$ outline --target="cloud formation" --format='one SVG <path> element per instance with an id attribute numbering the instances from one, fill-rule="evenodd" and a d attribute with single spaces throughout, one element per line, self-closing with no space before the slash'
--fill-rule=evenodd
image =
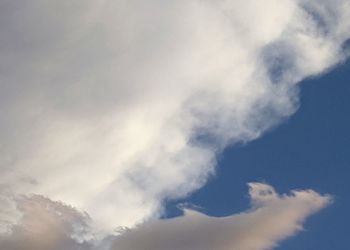
<path id="1" fill-rule="evenodd" d="M 22 216 L 16 224 L 10 228 L 11 232 L 0 235 L 0 245 L 1 249 L 12 250 L 57 250 L 61 249 L 72 250 L 88 250 L 93 248 L 87 241 L 92 237 L 89 233 L 89 217 L 85 214 L 79 212 L 71 207 L 59 202 L 54 202 L 42 196 L 34 195 L 30 197 L 16 197 L 17 208 L 21 213 Z M 81 238 L 84 234 L 85 238 Z"/>
<path id="2" fill-rule="evenodd" d="M 216 156 L 228 145 L 250 142 L 294 113 L 298 106 L 298 82 L 306 78 L 321 74 L 345 59 L 344 44 L 350 36 L 350 5 L 348 0 L 321 0 L 316 3 L 308 0 L 252 0 L 188 1 L 92 0 L 60 1 L 29 0 L 24 3 L 18 0 L 3 0 L 0 9 L 0 29 L 2 34 L 0 45 L 0 138 L 0 184 L 1 192 L 0 229 L 5 233 L 20 220 L 21 211 L 14 209 L 17 203 L 11 197 L 33 194 L 61 201 L 89 214 L 96 232 L 109 233 L 119 226 L 133 227 L 162 213 L 163 200 L 183 197 L 200 188 L 215 171 Z"/>
<path id="3" fill-rule="evenodd" d="M 311 190 L 294 191 L 289 195 L 278 195 L 270 185 L 259 183 L 251 183 L 249 192 L 252 206 L 248 211 L 226 217 L 217 218 L 208 216 L 194 210 L 185 210 L 184 216 L 171 219 L 148 222 L 134 229 L 126 231 L 118 236 L 110 236 L 98 242 L 88 238 L 84 241 L 79 242 L 71 237 L 78 230 L 84 230 L 88 228 L 89 218 L 70 207 L 64 205 L 39 196 L 24 198 L 20 201 L 20 209 L 24 215 L 20 224 L 13 229 L 14 233 L 10 236 L 0 238 L 0 245 L 7 250 L 57 250 L 61 249 L 74 250 L 104 249 L 109 250 L 140 250 L 144 249 L 161 250 L 226 250 L 230 249 L 251 250 L 265 250 L 272 249 L 282 240 L 293 235 L 303 229 L 302 224 L 307 217 L 329 204 L 332 199 L 328 196 L 323 196 Z"/>

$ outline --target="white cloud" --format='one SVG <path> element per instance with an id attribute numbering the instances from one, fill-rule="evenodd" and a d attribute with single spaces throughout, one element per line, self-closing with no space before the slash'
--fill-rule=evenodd
<path id="1" fill-rule="evenodd" d="M 12 194 L 37 194 L 66 203 L 90 214 L 98 231 L 110 232 L 117 226 L 134 226 L 162 213 L 162 200 L 185 196 L 202 186 L 215 170 L 216 155 L 227 145 L 253 140 L 294 112 L 298 106 L 297 83 L 304 78 L 320 74 L 344 59 L 342 45 L 350 35 L 350 5 L 346 0 L 312 2 L 304 0 L 295 1 L 289 0 L 242 1 L 222 0 L 218 1 L 102 0 L 54 1 L 35 0 L 23 2 L 18 0 L 6 0 L 1 3 L 0 24 L 1 35 L 0 50 L 0 127 L 0 185 Z M 5 211 L 2 225 L 3 231 L 18 220 L 18 214 Z M 0 201 L 10 207 L 9 198 L 6 194 Z"/>
<path id="2" fill-rule="evenodd" d="M 248 211 L 226 217 L 217 218 L 208 216 L 192 210 L 185 210 L 185 215 L 172 219 L 151 221 L 118 236 L 110 236 L 100 241 L 94 241 L 88 233 L 89 218 L 70 207 L 64 205 L 39 196 L 34 196 L 30 198 L 22 198 L 19 202 L 19 208 L 24 214 L 20 224 L 13 229 L 14 233 L 9 236 L 0 238 L 0 245 L 8 250 L 45 250 L 49 249 L 54 250 L 64 249 L 71 250 L 89 249 L 124 250 L 139 250 L 143 249 L 162 250 L 210 250 L 214 249 L 219 250 L 233 249 L 248 250 L 263 250 L 272 249 L 282 240 L 293 235 L 301 230 L 305 218 L 331 203 L 331 197 L 323 196 L 311 190 L 294 191 L 289 195 L 278 195 L 270 185 L 253 182 L 250 186 L 250 195 L 252 206 Z M 85 241 L 78 241 L 71 237 L 79 230 L 79 236 L 84 232 L 87 237 Z"/>

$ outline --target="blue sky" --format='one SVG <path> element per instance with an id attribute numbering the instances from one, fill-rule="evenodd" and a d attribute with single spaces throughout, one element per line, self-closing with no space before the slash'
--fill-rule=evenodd
<path id="1" fill-rule="evenodd" d="M 216 176 L 203 188 L 184 201 L 203 207 L 205 213 L 217 216 L 224 216 L 242 211 L 249 207 L 249 200 L 245 195 L 247 188 L 246 183 L 254 181 L 266 182 L 272 185 L 279 191 L 284 193 L 292 189 L 313 189 L 319 192 L 331 194 L 334 198 L 334 203 L 319 213 L 310 218 L 305 225 L 305 231 L 294 237 L 283 242 L 277 249 L 281 250 L 298 249 L 343 249 L 347 247 L 348 229 L 347 221 L 349 220 L 350 200 L 348 193 L 350 186 L 348 179 L 350 172 L 350 136 L 349 132 L 350 122 L 349 110 L 350 106 L 350 62 L 346 62 L 325 75 L 303 81 L 300 88 L 301 100 L 301 106 L 295 114 L 259 139 L 248 144 L 227 148 L 220 158 Z M 178 214 L 173 203 L 169 208 L 169 216 Z"/>
<path id="2" fill-rule="evenodd" d="M 141 0 L 26 0 L 2 0 L 0 7 L 0 250 L 204 250 L 343 249 L 347 230 L 345 223 L 350 202 L 348 198 L 349 128 L 349 74 L 350 0 L 219 0 Z"/>

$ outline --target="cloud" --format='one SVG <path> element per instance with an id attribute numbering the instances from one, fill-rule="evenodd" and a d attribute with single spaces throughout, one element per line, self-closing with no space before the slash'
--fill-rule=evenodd
<path id="1" fill-rule="evenodd" d="M 2 249 L 11 250 L 22 250 L 26 249 L 31 250 L 54 250 L 58 249 L 77 250 L 88 250 L 93 248 L 88 242 L 93 235 L 89 235 L 89 218 L 86 214 L 78 212 L 77 210 L 60 202 L 54 202 L 42 196 L 34 195 L 29 197 L 16 197 L 15 202 L 18 210 L 22 214 L 20 219 L 16 224 L 9 227 L 9 233 L 0 235 L 0 245 Z M 81 238 L 83 234 L 86 238 Z"/>
<path id="2" fill-rule="evenodd" d="M 219 250 L 233 249 L 250 250 L 263 250 L 272 249 L 282 240 L 293 235 L 302 229 L 302 224 L 306 217 L 327 205 L 331 200 L 329 196 L 322 196 L 310 190 L 300 191 L 294 191 L 289 195 L 278 195 L 272 187 L 266 184 L 258 183 L 250 183 L 250 196 L 252 204 L 252 208 L 246 212 L 227 217 L 217 218 L 208 216 L 195 211 L 186 210 L 183 217 L 167 220 L 157 221 L 145 224 L 132 231 L 126 233 L 115 240 L 113 249 L 124 250 L 132 249 L 136 250 L 140 249 L 169 250 L 181 249 L 186 250 L 210 250 L 214 249 Z"/>
<path id="3" fill-rule="evenodd" d="M 109 233 L 119 226 L 133 227 L 162 213 L 163 200 L 186 196 L 204 185 L 208 177 L 215 173 L 216 157 L 228 144 L 245 143 L 255 139 L 294 113 L 298 106 L 298 81 L 321 74 L 345 59 L 343 45 L 350 36 L 349 31 L 350 6 L 347 0 L 325 1 L 290 0 L 240 1 L 222 0 L 218 1 L 200 0 L 182 1 L 97 0 L 57 1 L 31 0 L 24 2 L 17 0 L 6 0 L 1 3 L 0 90 L 0 183 L 4 210 L 1 214 L 1 230 L 6 231 L 20 219 L 20 212 L 12 209 L 11 196 L 35 194 L 61 201 L 89 214 L 96 232 Z"/>
<path id="4" fill-rule="evenodd" d="M 53 202 L 46 198 L 38 196 L 23 198 L 19 203 L 24 215 L 19 225 L 14 228 L 12 235 L 0 238 L 0 245 L 7 250 L 49 250 L 57 250 L 61 249 L 74 250 L 104 249 L 109 250 L 139 250 L 143 249 L 164 250 L 210 250 L 214 249 L 219 250 L 233 249 L 250 250 L 263 250 L 272 249 L 282 240 L 293 235 L 303 229 L 302 224 L 307 217 L 329 204 L 332 199 L 328 196 L 323 196 L 311 190 L 293 191 L 288 195 L 278 195 L 270 185 L 259 183 L 251 183 L 249 192 L 252 206 L 249 210 L 232 216 L 217 218 L 208 216 L 194 210 L 185 210 L 184 216 L 171 219 L 150 221 L 134 229 L 125 231 L 120 236 L 110 236 L 100 241 L 94 241 L 92 236 L 80 241 L 75 240 L 70 236 L 78 230 L 88 231 L 89 218 L 70 207 L 57 202 Z"/>

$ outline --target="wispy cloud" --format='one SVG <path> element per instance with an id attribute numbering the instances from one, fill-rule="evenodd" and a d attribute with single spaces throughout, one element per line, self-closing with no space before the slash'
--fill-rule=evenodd
<path id="1" fill-rule="evenodd" d="M 25 1 L 12 0 L 1 2 L 0 82 L 1 86 L 0 99 L 0 181 L 2 192 L 0 216 L 1 230 L 5 232 L 20 219 L 20 214 L 12 209 L 16 204 L 10 196 L 35 194 L 61 201 L 89 214 L 97 231 L 108 233 L 118 226 L 132 227 L 162 213 L 162 200 L 186 196 L 204 185 L 208 176 L 215 172 L 216 157 L 227 145 L 251 141 L 295 112 L 298 106 L 298 81 L 320 74 L 345 59 L 343 44 L 350 36 L 350 6 L 347 0 L 321 1 L 267 0 L 263 1 L 245 0 L 198 1 L 78 0 L 73 2 L 34 0 Z"/>

